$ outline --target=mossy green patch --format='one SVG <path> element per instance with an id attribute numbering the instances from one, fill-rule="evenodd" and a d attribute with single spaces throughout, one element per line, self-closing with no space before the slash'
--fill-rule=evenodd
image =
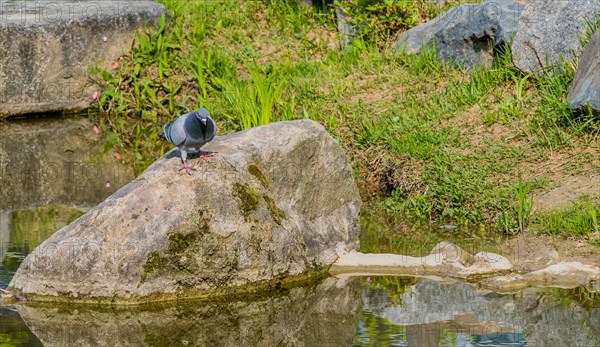
<path id="1" fill-rule="evenodd" d="M 257 178 L 265 188 L 269 187 L 271 183 L 271 179 L 262 172 L 262 170 L 258 164 L 253 163 L 248 165 L 247 169 L 249 173 Z"/>
<path id="2" fill-rule="evenodd" d="M 168 253 L 179 253 L 183 252 L 187 249 L 194 244 L 198 237 L 197 233 L 192 232 L 188 233 L 174 233 L 169 236 L 169 244 Z"/>
<path id="3" fill-rule="evenodd" d="M 287 218 L 287 216 L 285 212 L 277 207 L 274 201 L 269 194 L 265 194 L 264 193 L 263 198 L 267 204 L 268 209 L 272 218 L 277 224 L 281 224 L 282 220 Z"/>
<path id="4" fill-rule="evenodd" d="M 153 272 L 161 268 L 163 263 L 164 263 L 164 259 L 161 257 L 157 251 L 155 251 L 150 253 L 145 264 L 143 266 L 144 272 L 147 273 Z"/>
<path id="5" fill-rule="evenodd" d="M 233 189 L 232 195 L 239 198 L 240 200 L 239 206 L 240 210 L 246 219 L 248 219 L 251 212 L 256 210 L 259 202 L 259 199 L 256 193 L 254 193 L 248 184 L 235 183 Z"/>
<path id="6" fill-rule="evenodd" d="M 158 251 L 151 252 L 143 266 L 144 273 L 139 284 L 143 284 L 150 274 L 167 269 L 176 270 L 178 267 L 178 259 L 190 249 L 196 242 L 201 235 L 197 232 L 190 232 L 186 233 L 176 232 L 169 235 L 169 239 L 167 247 L 163 254 Z"/>

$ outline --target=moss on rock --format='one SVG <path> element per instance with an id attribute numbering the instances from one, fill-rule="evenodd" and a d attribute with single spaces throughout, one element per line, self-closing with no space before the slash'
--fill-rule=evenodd
<path id="1" fill-rule="evenodd" d="M 170 269 L 174 270 L 178 268 L 177 263 L 179 258 L 191 248 L 200 236 L 197 232 L 192 232 L 186 233 L 176 232 L 169 235 L 169 239 L 167 247 L 163 252 L 164 254 L 158 251 L 151 252 L 143 266 L 144 272 L 140 281 L 140 284 L 145 282 L 150 274 L 166 269 Z"/>
<path id="2" fill-rule="evenodd" d="M 287 218 L 287 216 L 285 212 L 276 206 L 276 205 L 274 201 L 270 195 L 264 193 L 263 198 L 267 204 L 267 206 L 271 216 L 276 223 L 280 225 L 282 220 Z"/>
<path id="3" fill-rule="evenodd" d="M 192 232 L 188 233 L 174 233 L 169 236 L 169 244 L 168 253 L 179 253 L 183 252 L 187 249 L 194 244 L 198 237 L 197 233 Z"/>
<path id="4" fill-rule="evenodd" d="M 247 221 L 251 212 L 256 210 L 258 206 L 259 200 L 257 194 L 252 191 L 248 184 L 235 183 L 233 189 L 232 195 L 240 199 L 239 208 Z"/>
<path id="5" fill-rule="evenodd" d="M 271 179 L 266 175 L 262 172 L 262 170 L 259 165 L 255 163 L 252 163 L 248 165 L 247 169 L 249 173 L 258 179 L 265 188 L 269 187 L 271 183 Z"/>

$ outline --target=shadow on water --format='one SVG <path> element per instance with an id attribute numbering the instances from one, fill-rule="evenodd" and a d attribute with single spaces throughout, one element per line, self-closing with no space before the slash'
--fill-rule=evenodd
<path id="1" fill-rule="evenodd" d="M 476 284 L 438 279 L 381 276 L 346 279 L 327 278 L 320 283 L 253 298 L 205 301 L 191 301 L 125 308 L 24 303 L 0 307 L 0 346 L 351 346 L 600 346 L 600 296 L 581 289 L 569 290 L 556 289 L 541 291 L 530 290 L 511 295 L 503 295 L 478 289 Z M 0 139 L 0 254 L 0 288 L 5 288 L 25 256 L 56 231 L 81 215 L 85 209 L 71 206 L 94 206 L 132 178 L 134 174 L 108 158 L 101 159 L 103 143 L 87 120 L 44 120 L 40 129 L 21 123 L 0 130 L 18 135 L 29 147 Z M 472 253 L 482 250 L 494 251 L 500 240 L 483 228 L 441 228 L 408 223 L 402 218 L 371 210 L 362 214 L 361 248 L 363 252 L 397 253 L 417 256 L 427 254 L 438 241 L 450 240 Z M 28 165 L 35 170 L 29 171 L 12 170 Z"/>

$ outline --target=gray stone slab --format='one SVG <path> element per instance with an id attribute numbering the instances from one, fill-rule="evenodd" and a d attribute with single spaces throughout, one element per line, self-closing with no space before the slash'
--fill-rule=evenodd
<path id="1" fill-rule="evenodd" d="M 169 14 L 164 6 L 151 1 L 0 1 L 0 118 L 24 114 L 84 110 L 92 105 L 92 95 L 97 87 L 89 77 L 87 69 L 91 66 L 98 66 L 107 69 L 122 55 L 129 51 L 138 29 L 143 27 L 144 23 L 155 24 L 163 13 Z"/>
<path id="2" fill-rule="evenodd" d="M 559 62 L 561 58 L 570 59 L 582 53 L 578 38 L 583 33 L 585 20 L 590 21 L 600 9 L 600 0 L 531 0 L 526 2 L 519 23 L 519 27 L 511 47 L 514 64 L 525 73 L 531 73 L 551 66 Z"/>

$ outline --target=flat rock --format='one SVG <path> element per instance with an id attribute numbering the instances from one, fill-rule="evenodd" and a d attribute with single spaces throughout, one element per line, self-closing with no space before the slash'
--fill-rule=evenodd
<path id="1" fill-rule="evenodd" d="M 410 54 L 417 54 L 423 46 L 430 47 L 435 45 L 438 61 L 443 62 L 447 61 L 471 69 L 477 66 L 490 66 L 493 60 L 493 49 L 504 43 L 510 43 L 518 25 L 520 13 L 524 5 L 510 0 L 506 1 L 491 0 L 478 4 L 464 4 L 451 9 L 426 23 L 412 28 L 401 35 L 395 46 L 396 50 Z"/>
<path id="2" fill-rule="evenodd" d="M 393 254 L 366 254 L 355 251 L 341 254 L 330 270 L 331 274 L 348 276 L 353 275 L 363 276 L 370 274 L 405 275 L 413 275 L 422 276 L 439 275 L 447 277 L 468 278 L 479 275 L 488 275 L 496 273 L 504 273 L 513 269 L 509 260 L 500 255 L 487 252 L 481 252 L 473 256 L 450 242 L 444 241 L 436 245 L 428 255 L 423 257 L 416 257 Z"/>
<path id="3" fill-rule="evenodd" d="M 357 248 L 360 198 L 351 169 L 341 148 L 322 126 L 312 121 L 300 120 L 272 124 L 217 138 L 202 149 L 216 152 L 212 158 L 197 162 L 190 161 L 197 169 L 191 176 L 177 170 L 182 166 L 178 150 L 171 151 L 152 165 L 140 176 L 74 222 L 57 232 L 32 252 L 23 262 L 9 285 L 8 290 L 31 301 L 93 302 L 123 304 L 260 291 L 322 275 L 337 258 L 337 251 L 351 251 Z"/>
<path id="4" fill-rule="evenodd" d="M 570 59 L 581 54 L 581 49 L 578 38 L 583 33 L 585 20 L 591 21 L 594 15 L 600 8 L 600 0 L 531 0 L 526 2 L 518 24 L 518 29 L 511 47 L 514 64 L 525 73 L 531 73 L 551 66 L 559 62 L 561 58 Z"/>
<path id="5" fill-rule="evenodd" d="M 590 41 L 584 51 L 580 59 L 576 74 L 569 91 L 568 100 L 572 109 L 579 109 L 589 105 L 595 114 L 600 114 L 600 30 L 596 30 Z"/>
<path id="6" fill-rule="evenodd" d="M 164 6 L 148 0 L 136 1 L 38 1 L 4 1 L 0 3 L 0 118 L 25 114 L 84 110 L 92 105 L 92 95 L 98 88 L 88 76 L 88 67 L 95 66 L 109 70 L 117 58 L 129 51 L 138 30 L 146 24 L 155 25 L 162 14 L 169 14 Z"/>
<path id="7" fill-rule="evenodd" d="M 518 291 L 531 286 L 546 287 L 575 288 L 575 287 L 584 286 L 593 290 L 594 283 L 600 282 L 600 268 L 596 266 L 588 265 L 577 262 L 560 262 L 539 270 L 523 274 L 514 274 L 506 276 L 501 276 L 481 281 L 485 287 L 495 291 L 507 292 Z"/>

